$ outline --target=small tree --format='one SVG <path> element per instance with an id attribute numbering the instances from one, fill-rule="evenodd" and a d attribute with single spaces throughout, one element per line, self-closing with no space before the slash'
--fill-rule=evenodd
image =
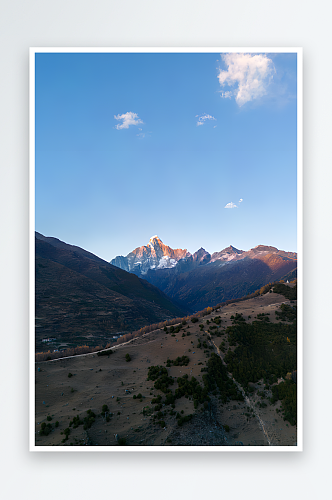
<path id="1" fill-rule="evenodd" d="M 109 410 L 108 405 L 104 404 L 102 407 L 102 415 L 105 416 L 105 413 L 108 412 L 109 412 Z"/>
<path id="2" fill-rule="evenodd" d="M 126 361 L 127 362 L 131 361 L 131 358 L 129 354 L 127 353 L 125 357 Z"/>

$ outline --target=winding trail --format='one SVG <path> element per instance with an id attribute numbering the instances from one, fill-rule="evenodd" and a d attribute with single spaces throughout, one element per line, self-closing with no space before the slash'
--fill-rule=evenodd
<path id="1" fill-rule="evenodd" d="M 163 329 L 157 329 L 137 337 L 135 337 L 127 341 L 109 348 L 104 348 L 97 351 L 93 351 L 91 352 L 62 357 L 56 358 L 49 360 L 39 361 L 35 361 L 35 364 L 55 362 L 56 361 L 64 360 L 72 358 L 79 358 L 79 357 L 95 355 L 100 352 L 107 351 L 111 350 L 113 352 L 125 346 L 129 346 L 127 345 L 137 343 L 134 345 L 143 345 L 154 342 L 158 341 L 158 339 L 151 340 L 146 342 L 141 342 L 139 341 L 150 335 L 158 332 Z M 177 326 L 178 324 L 174 325 Z"/>

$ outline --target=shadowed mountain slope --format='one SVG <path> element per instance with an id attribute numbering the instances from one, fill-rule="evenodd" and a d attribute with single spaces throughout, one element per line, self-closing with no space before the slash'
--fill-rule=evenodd
<path id="1" fill-rule="evenodd" d="M 197 311 L 209 306 L 215 305 L 223 301 L 242 297 L 255 291 L 267 283 L 279 280 L 287 273 L 294 270 L 296 263 L 271 254 L 261 258 L 236 260 L 223 265 L 216 261 L 208 265 L 200 266 L 188 272 L 171 275 L 171 270 L 165 270 L 156 272 L 148 271 L 146 278 L 179 303 L 185 304 L 190 310 Z"/>
<path id="2" fill-rule="evenodd" d="M 131 331 L 151 323 L 159 322 L 178 316 L 182 316 L 186 313 L 161 291 L 150 283 L 114 266 L 81 248 L 69 245 L 54 238 L 47 238 L 36 232 L 35 244 L 36 264 L 35 298 L 36 302 L 36 339 L 40 342 L 42 338 L 62 336 L 64 341 L 81 342 L 90 334 L 99 339 L 120 331 Z"/>

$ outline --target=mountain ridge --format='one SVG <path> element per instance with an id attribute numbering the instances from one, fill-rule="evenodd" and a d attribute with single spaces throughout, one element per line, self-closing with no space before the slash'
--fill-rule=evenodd
<path id="1" fill-rule="evenodd" d="M 176 267 L 181 261 L 190 259 L 194 262 L 204 263 L 205 264 L 212 263 L 218 260 L 223 261 L 239 260 L 247 257 L 262 256 L 268 253 L 277 253 L 279 256 L 295 260 L 297 256 L 296 252 L 286 252 L 273 246 L 262 245 L 258 245 L 246 251 L 238 249 L 232 245 L 211 254 L 202 247 L 193 254 L 186 249 L 174 249 L 164 244 L 159 237 L 156 235 L 151 237 L 148 244 L 138 247 L 126 256 L 117 256 L 110 261 L 112 265 L 133 273 L 138 276 L 146 274 L 149 269 L 164 269 Z"/>
<path id="2" fill-rule="evenodd" d="M 259 245 L 247 251 L 241 250 L 231 245 L 218 252 L 210 254 L 202 247 L 193 254 L 185 250 L 177 249 L 176 259 L 168 262 L 166 258 L 161 265 L 151 264 L 151 259 L 144 259 L 145 251 L 148 246 L 139 247 L 125 257 L 121 256 L 117 257 L 110 262 L 116 265 L 126 265 L 129 272 L 145 278 L 178 303 L 189 308 L 193 312 L 222 301 L 237 298 L 253 292 L 270 281 L 278 280 L 287 275 L 296 275 L 297 261 L 297 254 L 293 252 L 286 252 L 273 246 Z M 169 255 L 173 255 L 169 247 L 161 242 L 159 237 L 154 237 L 150 239 L 160 241 L 158 257 L 160 262 L 163 257 L 162 250 L 167 247 Z M 139 261 L 133 259 L 132 255 L 139 255 Z M 131 260 L 126 259 L 131 255 Z"/>

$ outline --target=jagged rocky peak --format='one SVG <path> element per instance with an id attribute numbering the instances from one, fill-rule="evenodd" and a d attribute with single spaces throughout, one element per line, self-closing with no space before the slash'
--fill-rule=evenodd
<path id="1" fill-rule="evenodd" d="M 158 235 L 154 235 L 156 236 L 152 236 L 150 239 L 148 244 L 153 245 L 155 242 L 162 243 L 162 242 Z"/>
<path id="2" fill-rule="evenodd" d="M 206 250 L 202 247 L 194 253 L 192 257 L 194 262 L 198 262 L 204 264 L 209 262 L 211 257 L 210 253 L 206 251 Z"/>
<path id="3" fill-rule="evenodd" d="M 230 246 L 226 248 L 221 252 L 228 253 L 233 253 L 242 254 L 243 252 L 243 251 L 238 249 L 231 245 Z"/>
<path id="4" fill-rule="evenodd" d="M 241 255 L 245 252 L 242 250 L 240 250 L 231 245 L 230 246 L 226 248 L 219 252 L 214 252 L 211 257 L 211 262 L 213 262 L 217 260 L 224 261 L 236 260 L 241 257 Z"/>
<path id="5" fill-rule="evenodd" d="M 183 259 L 192 255 L 185 249 L 174 249 L 164 244 L 160 238 L 156 235 L 151 237 L 148 244 L 137 248 L 131 252 L 125 257 L 117 257 L 110 262 L 112 264 L 139 275 L 145 275 L 149 269 L 158 269 L 171 268 L 176 266 L 179 260 Z"/>

